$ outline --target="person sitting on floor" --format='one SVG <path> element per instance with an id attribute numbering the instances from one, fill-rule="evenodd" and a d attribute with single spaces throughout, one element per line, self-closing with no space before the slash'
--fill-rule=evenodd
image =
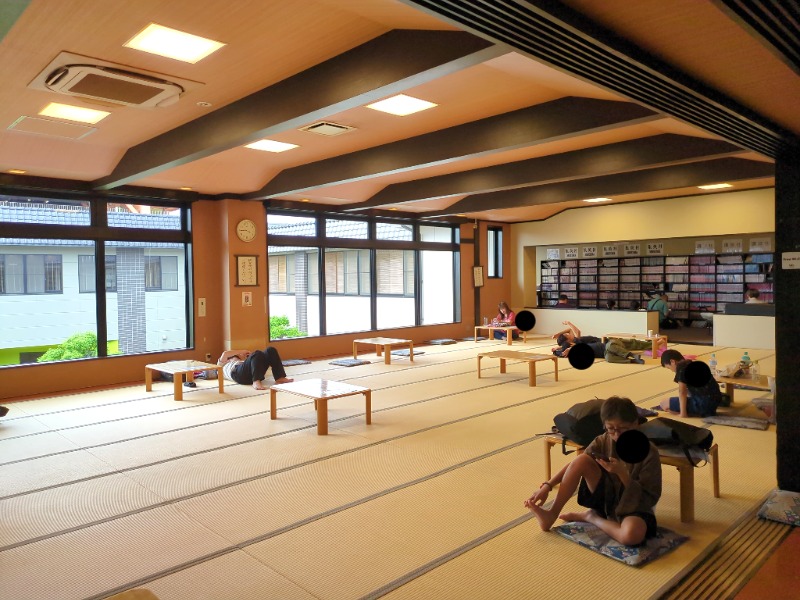
<path id="1" fill-rule="evenodd" d="M 718 383 L 712 376 L 702 386 L 696 386 L 686 382 L 685 370 L 693 361 L 684 358 L 678 350 L 666 350 L 661 357 L 661 363 L 662 367 L 668 368 L 676 374 L 674 380 L 678 385 L 678 396 L 663 400 L 660 405 L 662 409 L 677 414 L 681 417 L 700 417 L 715 416 L 717 408 L 722 401 L 722 394 Z"/>
<path id="2" fill-rule="evenodd" d="M 243 385 L 252 385 L 253 389 L 262 390 L 270 389 L 263 384 L 267 369 L 271 367 L 275 383 L 291 383 L 293 378 L 288 378 L 277 350 L 269 345 L 264 351 L 258 350 L 252 352 L 245 350 L 236 350 L 224 351 L 216 363 L 222 366 L 223 375 L 227 379 Z"/>
<path id="3" fill-rule="evenodd" d="M 657 523 L 654 510 L 662 491 L 662 473 L 658 449 L 651 442 L 647 456 L 641 463 L 633 464 L 622 462 L 616 453 L 616 443 L 623 432 L 638 428 L 639 420 L 636 407 L 630 399 L 615 396 L 606 399 L 601 408 L 601 416 L 606 432 L 593 440 L 585 450 L 548 481 L 544 482 L 534 494 L 524 501 L 524 506 L 533 512 L 542 530 L 547 532 L 558 518 L 567 521 L 581 521 L 591 523 L 618 542 L 628 545 L 638 545 L 657 533 Z M 577 489 L 577 503 L 588 509 L 584 512 L 559 513 Z M 560 486 L 550 509 L 543 507 L 550 493 L 556 486 Z"/>
<path id="4" fill-rule="evenodd" d="M 514 326 L 515 322 L 516 316 L 505 301 L 500 301 L 498 307 L 499 312 L 498 313 L 494 320 L 498 326 Z M 492 330 L 493 339 L 507 339 L 507 331 Z M 512 339 L 518 339 L 520 334 L 516 330 L 512 330 Z"/>

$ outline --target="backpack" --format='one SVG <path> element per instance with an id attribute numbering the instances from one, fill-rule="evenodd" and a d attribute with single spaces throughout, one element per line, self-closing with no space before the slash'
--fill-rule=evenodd
<path id="1" fill-rule="evenodd" d="M 577 443 L 584 447 L 591 443 L 596 437 L 604 433 L 604 428 L 600 413 L 604 400 L 600 399 L 593 399 L 588 401 L 576 404 L 571 407 L 566 411 L 555 416 L 552 431 L 561 435 L 565 439 L 562 443 L 562 453 L 566 455 L 575 451 L 566 451 L 566 440 Z"/>
<path id="2" fill-rule="evenodd" d="M 692 450 L 701 450 L 704 456 L 713 444 L 713 434 L 709 429 L 695 426 L 681 421 L 663 417 L 659 417 L 650 420 L 640 426 L 640 431 L 645 434 L 652 443 L 660 447 L 673 447 L 682 450 L 688 460 L 693 466 L 697 467 L 701 461 L 692 458 Z"/>

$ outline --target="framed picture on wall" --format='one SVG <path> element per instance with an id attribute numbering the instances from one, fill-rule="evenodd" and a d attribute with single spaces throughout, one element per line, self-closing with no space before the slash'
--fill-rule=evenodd
<path id="1" fill-rule="evenodd" d="M 236 255 L 236 271 L 237 275 L 236 282 L 236 286 L 258 286 L 258 280 L 257 255 Z"/>
<path id="2" fill-rule="evenodd" d="M 483 266 L 474 266 L 473 269 L 473 273 L 474 287 L 482 287 L 484 284 L 484 279 Z"/>

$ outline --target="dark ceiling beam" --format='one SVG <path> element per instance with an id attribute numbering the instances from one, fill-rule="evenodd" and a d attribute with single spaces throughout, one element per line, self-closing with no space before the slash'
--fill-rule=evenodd
<path id="1" fill-rule="evenodd" d="M 791 133 L 732 99 L 649 54 L 562 3 L 550 0 L 403 0 L 406 4 L 425 10 L 461 27 L 499 43 L 504 43 L 537 60 L 703 129 L 741 146 L 773 158 L 794 137 Z M 665 10 L 669 10 L 669 3 L 664 3 Z"/>
<path id="2" fill-rule="evenodd" d="M 446 209 L 425 213 L 425 217 L 460 214 L 482 211 L 514 208 L 579 200 L 597 197 L 611 197 L 628 194 L 653 192 L 723 182 L 731 182 L 750 179 L 774 177 L 775 169 L 773 163 L 733 158 L 723 158 L 711 160 L 583 179 L 579 180 L 470 196 L 454 203 Z"/>
<path id="3" fill-rule="evenodd" d="M 800 4 L 783 0 L 712 0 L 719 8 L 741 27 L 745 29 L 776 57 L 793 70 L 795 74 L 800 75 Z"/>
<path id="4" fill-rule="evenodd" d="M 93 182 L 97 189 L 109 189 L 264 138 L 272 134 L 306 125 L 324 117 L 368 103 L 499 56 L 509 50 L 495 46 L 482 38 L 461 31 L 430 31 L 394 30 L 293 76 L 129 149 L 110 175 Z"/>
<path id="5" fill-rule="evenodd" d="M 661 134 L 637 139 L 462 172 L 389 185 L 367 201 L 348 206 L 347 211 L 360 211 L 383 206 L 469 194 L 476 194 L 558 182 L 692 161 L 736 155 L 746 152 L 739 147 L 724 141 L 673 134 Z"/>
<path id="6" fill-rule="evenodd" d="M 284 170 L 259 191 L 244 196 L 250 199 L 272 198 L 320 187 L 362 180 L 505 151 L 522 147 L 655 120 L 663 117 L 650 110 L 632 103 L 572 97 L 568 97 L 372 148 Z"/>

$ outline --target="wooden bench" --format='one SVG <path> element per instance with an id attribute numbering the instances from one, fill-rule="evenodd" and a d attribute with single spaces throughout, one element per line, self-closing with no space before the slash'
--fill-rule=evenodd
<path id="1" fill-rule="evenodd" d="M 522 334 L 523 343 L 527 343 L 527 331 L 520 330 L 515 326 L 496 326 L 490 324 L 486 325 L 479 325 L 474 327 L 474 341 L 477 342 L 479 330 L 487 330 L 489 333 L 489 338 L 492 339 L 493 331 L 506 331 L 506 342 L 508 346 L 512 345 L 513 339 L 513 333 L 517 332 Z"/>
<path id="2" fill-rule="evenodd" d="M 414 362 L 414 356 L 413 341 L 409 339 L 402 339 L 383 337 L 372 337 L 374 338 L 357 339 L 353 340 L 353 358 L 357 360 L 357 348 L 358 344 L 365 344 L 374 346 L 377 357 L 381 355 L 383 351 L 385 364 L 391 364 L 391 350 L 393 346 L 408 346 L 410 362 Z"/>
<path id="3" fill-rule="evenodd" d="M 187 383 L 194 381 L 194 372 L 202 370 L 213 370 L 217 372 L 219 394 L 224 393 L 224 382 L 222 370 L 222 366 L 193 360 L 177 360 L 161 363 L 145 365 L 145 379 L 146 391 L 152 391 L 153 373 L 156 371 L 173 375 L 174 389 L 174 399 L 177 401 L 183 401 L 183 379 L 185 375 Z"/>
<path id="4" fill-rule="evenodd" d="M 694 475 L 695 467 L 682 455 L 664 454 L 660 452 L 660 461 L 662 465 L 674 466 L 679 472 L 679 479 L 680 517 L 682 522 L 688 523 L 694 521 Z M 719 480 L 718 446 L 714 443 L 708 452 L 708 461 L 711 468 L 712 477 L 713 495 L 716 499 L 720 497 Z M 560 435 L 544 436 L 545 470 L 546 481 L 550 479 L 552 474 L 551 453 L 551 448 L 556 445 L 561 445 L 564 440 Z M 566 446 L 576 449 L 578 454 L 583 453 L 584 447 L 577 443 L 566 439 Z"/>
<path id="5" fill-rule="evenodd" d="M 277 392 L 281 391 L 304 397 L 313 399 L 315 409 L 317 413 L 317 435 L 328 435 L 328 400 L 359 394 L 363 394 L 365 398 L 366 414 L 366 424 L 371 424 L 371 389 L 364 387 L 340 382 L 321 379 L 311 379 L 273 385 L 270 389 L 270 420 L 277 420 L 277 404 L 276 400 Z"/>
<path id="6" fill-rule="evenodd" d="M 477 355 L 477 366 L 478 378 L 481 378 L 481 359 L 484 357 L 500 358 L 500 373 L 506 373 L 506 359 L 518 360 L 529 363 L 529 387 L 536 387 L 536 362 L 548 360 L 552 360 L 554 364 L 554 375 L 555 381 L 558 381 L 558 357 L 552 355 L 528 353 L 508 350 L 501 350 L 482 353 Z"/>

